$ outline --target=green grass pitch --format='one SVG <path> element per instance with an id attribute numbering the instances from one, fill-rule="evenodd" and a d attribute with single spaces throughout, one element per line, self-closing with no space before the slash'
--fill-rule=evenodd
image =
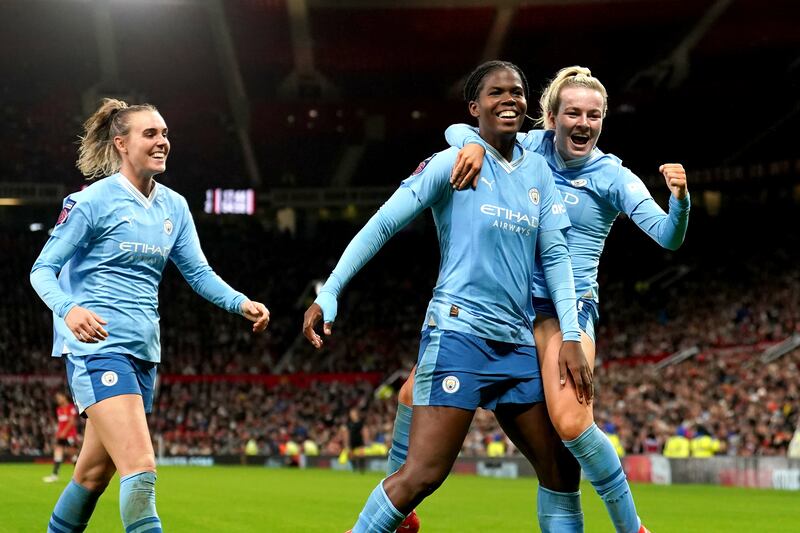
<path id="1" fill-rule="evenodd" d="M 228 533 L 263 532 L 342 533 L 352 526 L 364 501 L 379 479 L 379 475 L 319 470 L 295 470 L 246 467 L 161 467 L 157 484 L 158 510 L 168 533 L 224 532 Z M 640 515 L 654 532 L 776 532 L 798 531 L 800 522 L 800 496 L 796 492 L 704 486 L 668 486 L 634 485 L 633 489 Z M 442 487 L 418 508 L 424 533 L 469 532 L 487 532 L 505 533 L 538 531 L 535 518 L 535 481 L 530 479 L 507 480 L 456 475 L 449 478 Z M 48 465 L 0 465 L 0 532 L 24 533 L 45 531 L 50 512 L 71 473 L 71 467 L 63 468 L 60 482 L 45 485 L 41 478 L 49 473 Z M 122 530 L 118 508 L 118 481 L 116 477 L 96 508 L 88 532 L 114 532 Z M 614 532 L 602 504 L 589 485 L 585 483 L 582 489 L 587 533 Z"/>

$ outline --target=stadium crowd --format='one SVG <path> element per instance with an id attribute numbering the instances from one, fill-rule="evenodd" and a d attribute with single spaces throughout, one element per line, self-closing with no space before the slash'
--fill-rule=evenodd
<path id="1" fill-rule="evenodd" d="M 598 370 L 595 411 L 598 424 L 607 432 L 616 434 L 625 453 L 661 453 L 668 438 L 678 432 L 690 438 L 706 430 L 721 443 L 719 454 L 746 456 L 784 455 L 800 418 L 800 353 L 792 353 L 773 363 L 761 365 L 751 349 L 736 348 L 709 351 L 660 371 L 650 364 L 629 365 L 614 364 Z M 283 384 L 271 387 L 255 382 L 169 382 L 161 385 L 150 423 L 158 444 L 165 455 L 243 455 L 248 440 L 255 440 L 258 455 L 279 455 L 287 442 L 313 441 L 322 454 L 338 456 L 347 445 L 345 428 L 349 410 L 355 407 L 363 412 L 369 442 L 385 444 L 390 437 L 396 402 L 395 395 L 376 397 L 370 382 L 342 383 L 311 383 L 307 388 Z M 54 427 L 51 410 L 52 396 L 62 385 L 51 378 L 45 382 L 0 382 L 0 454 L 25 455 L 49 455 Z M 488 447 L 502 433 L 490 413 L 480 410 L 462 450 L 465 455 L 487 455 Z M 513 444 L 503 439 L 505 454 L 516 454 Z"/>
<path id="2" fill-rule="evenodd" d="M 625 254 L 631 238 L 620 228 L 613 233 L 601 273 L 601 319 L 598 331 L 598 354 L 596 416 L 599 426 L 616 433 L 626 453 L 659 452 L 670 435 L 706 430 L 721 440 L 721 453 L 740 455 L 782 455 L 800 419 L 800 356 L 795 352 L 765 366 L 756 362 L 764 347 L 800 331 L 800 275 L 792 265 L 796 259 L 792 243 L 732 259 L 715 250 L 693 253 L 689 242 L 688 257 L 665 256 L 648 243 L 642 246 L 649 265 L 656 264 L 674 274 L 666 283 L 657 269 L 647 273 Z M 422 248 L 436 246 L 429 221 L 405 229 L 346 290 L 334 330 L 322 351 L 313 351 L 300 337 L 301 312 L 313 296 L 313 282 L 330 269 L 330 263 L 355 230 L 348 221 L 326 221 L 326 238 L 282 232 L 253 218 L 229 219 L 222 223 L 210 217 L 198 217 L 198 228 L 210 262 L 224 279 L 271 307 L 272 321 L 265 335 L 255 337 L 233 316 L 217 310 L 194 295 L 173 267 L 168 267 L 161 291 L 163 375 L 236 375 L 343 372 L 378 372 L 384 375 L 410 368 L 416 357 L 419 325 L 435 276 L 436 260 L 408 261 Z M 285 385 L 268 388 L 258 382 L 164 382 L 161 386 L 150 423 L 166 454 L 238 454 L 253 439 L 259 454 L 273 454 L 289 441 L 313 440 L 322 453 L 336 454 L 345 446 L 342 428 L 351 406 L 364 410 L 369 438 L 380 443 L 389 438 L 396 397 L 374 399 L 370 383 L 352 385 L 321 383 L 300 389 Z M 49 455 L 53 431 L 51 399 L 63 376 L 63 362 L 50 357 L 52 317 L 24 281 L 46 234 L 22 228 L 0 230 L 0 244 L 6 252 L 0 266 L 0 287 L 8 304 L 0 308 L 0 375 L 39 377 L 32 379 L 0 378 L 0 454 Z M 491 414 L 480 414 L 465 445 L 464 453 L 485 454 L 500 432 Z M 648 363 L 693 345 L 701 355 L 658 371 Z M 512 445 L 502 439 L 505 453 L 516 453 Z M 733 249 L 725 242 L 719 249 Z"/>

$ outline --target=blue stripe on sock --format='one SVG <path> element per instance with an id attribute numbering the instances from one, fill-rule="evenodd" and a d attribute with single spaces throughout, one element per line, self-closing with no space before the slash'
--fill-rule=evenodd
<path id="1" fill-rule="evenodd" d="M 393 440 L 392 445 L 392 449 L 397 448 L 402 451 L 407 452 L 408 450 L 408 446 L 402 444 L 395 440 Z"/>
<path id="2" fill-rule="evenodd" d="M 130 525 L 125 529 L 126 533 L 129 533 L 134 530 L 141 526 L 152 522 L 156 522 L 160 524 L 160 519 L 156 516 L 152 517 L 147 517 L 136 522 Z M 157 530 L 160 531 L 160 526 Z"/>
<path id="3" fill-rule="evenodd" d="M 72 524 L 53 513 L 50 518 L 55 521 L 59 526 L 66 528 L 71 532 L 73 531 L 77 533 L 82 532 L 85 528 L 85 526 L 81 527 Z"/>
<path id="4" fill-rule="evenodd" d="M 601 488 L 618 478 L 623 471 L 623 467 L 619 467 L 614 473 L 607 477 L 603 479 L 596 482 L 591 482 L 594 487 L 600 492 Z"/>
<path id="5" fill-rule="evenodd" d="M 52 519 L 51 520 L 48 525 L 48 533 L 70 533 L 67 531 L 65 531 L 57 527 L 54 523 Z"/>
<path id="6" fill-rule="evenodd" d="M 62 526 L 67 528 L 72 529 L 74 526 L 65 520 L 61 518 L 54 513 L 51 515 L 51 519 L 55 521 L 58 524 Z"/>

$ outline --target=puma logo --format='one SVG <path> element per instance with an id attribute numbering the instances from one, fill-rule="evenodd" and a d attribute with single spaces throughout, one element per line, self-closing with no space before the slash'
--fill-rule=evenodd
<path id="1" fill-rule="evenodd" d="M 485 183 L 490 189 L 493 193 L 493 184 L 496 180 L 491 181 L 491 182 L 484 177 L 482 175 L 480 178 L 480 181 Z"/>

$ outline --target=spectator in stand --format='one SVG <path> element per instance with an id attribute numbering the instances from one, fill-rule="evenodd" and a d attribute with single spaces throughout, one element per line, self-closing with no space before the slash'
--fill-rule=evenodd
<path id="1" fill-rule="evenodd" d="M 691 456 L 695 458 L 709 458 L 714 456 L 719 451 L 721 446 L 719 441 L 715 438 L 714 438 L 706 427 L 702 425 L 698 425 L 690 442 Z"/>
<path id="2" fill-rule="evenodd" d="M 486 446 L 486 456 L 492 458 L 502 457 L 506 455 L 506 448 L 504 435 L 500 433 L 495 433 L 487 437 L 488 442 Z"/>
<path id="3" fill-rule="evenodd" d="M 688 458 L 690 455 L 690 441 L 687 437 L 686 430 L 682 426 L 677 429 L 675 434 L 668 439 L 665 445 L 663 455 L 668 458 Z"/>
<path id="4" fill-rule="evenodd" d="M 792 459 L 800 459 L 800 423 L 799 423 L 788 446 L 787 456 Z"/>

